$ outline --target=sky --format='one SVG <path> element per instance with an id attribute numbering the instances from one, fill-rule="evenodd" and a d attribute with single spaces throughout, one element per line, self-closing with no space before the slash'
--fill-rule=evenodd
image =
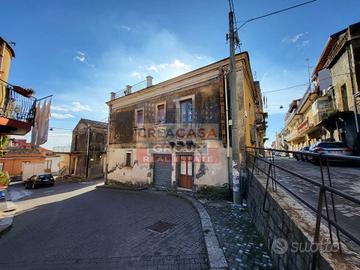
<path id="1" fill-rule="evenodd" d="M 12 62 L 9 79 L 10 83 L 34 89 L 38 99 L 53 93 L 49 140 L 44 146 L 50 149 L 59 146 L 69 146 L 71 142 L 71 132 L 81 117 L 101 121 L 107 121 L 108 109 L 105 102 L 109 100 L 111 92 L 121 91 L 127 84 L 132 85 L 144 80 L 148 74 L 154 77 L 155 84 L 229 56 L 229 46 L 225 39 L 228 28 L 228 14 L 229 8 L 227 0 L 140 1 L 96 0 L 89 1 L 81 0 L 14 0 L 2 2 L 2 18 L 0 34 L 5 40 L 16 42 L 15 50 L 16 58 Z M 360 2 L 356 0 L 319 0 L 314 3 L 280 14 L 250 23 L 240 30 L 241 50 L 249 52 L 252 70 L 255 79 L 260 81 L 261 87 L 268 104 L 267 110 L 269 114 L 267 135 L 270 143 L 274 138 L 275 132 L 281 130 L 284 124 L 284 118 L 288 105 L 292 99 L 300 98 L 306 90 L 306 86 L 292 88 L 285 91 L 270 92 L 272 91 L 306 83 L 308 79 L 308 58 L 311 69 L 315 66 L 329 36 L 359 21 Z M 303 2 L 303 0 L 234 0 L 236 19 L 239 24 L 248 19 Z"/>

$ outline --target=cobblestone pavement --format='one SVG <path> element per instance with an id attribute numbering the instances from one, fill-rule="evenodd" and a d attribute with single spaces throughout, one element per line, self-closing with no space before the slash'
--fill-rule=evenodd
<path id="1" fill-rule="evenodd" d="M 210 216 L 221 247 L 222 247 L 230 269 L 275 269 L 272 263 L 269 252 L 265 246 L 262 238 L 256 230 L 249 213 L 246 208 L 234 205 L 229 202 L 217 202 L 203 201 L 204 205 Z"/>
<path id="2" fill-rule="evenodd" d="M 23 187 L 12 188 L 17 198 L 15 204 L 19 207 L 12 229 L 0 237 L 0 269 L 117 269 L 208 269 L 207 260 L 201 227 L 198 214 L 188 202 L 180 198 L 168 195 L 163 192 L 145 191 L 139 192 L 108 189 L 95 189 L 96 183 L 66 183 L 56 185 L 52 188 L 35 189 L 21 197 Z M 162 233 L 152 231 L 147 228 L 159 221 L 175 224 L 170 229 Z"/>

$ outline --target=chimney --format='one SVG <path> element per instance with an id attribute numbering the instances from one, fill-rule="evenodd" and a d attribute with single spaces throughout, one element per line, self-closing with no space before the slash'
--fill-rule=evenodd
<path id="1" fill-rule="evenodd" d="M 152 76 L 146 76 L 146 79 L 147 87 L 151 87 L 152 86 L 152 82 L 153 78 Z"/>
<path id="2" fill-rule="evenodd" d="M 132 94 L 131 93 L 132 86 L 128 85 L 126 85 L 126 90 L 124 92 L 125 96 L 126 95 Z"/>
<path id="3" fill-rule="evenodd" d="M 116 93 L 115 92 L 111 92 L 110 95 L 110 100 L 114 100 L 116 97 Z"/>

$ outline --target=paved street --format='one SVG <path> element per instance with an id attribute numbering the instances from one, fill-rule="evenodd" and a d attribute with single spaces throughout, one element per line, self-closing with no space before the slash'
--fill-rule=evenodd
<path id="1" fill-rule="evenodd" d="M 190 204 L 182 199 L 160 192 L 154 192 L 148 191 L 142 192 L 95 188 L 97 182 L 86 183 L 58 184 L 50 188 L 44 188 L 28 191 L 21 186 L 12 187 L 12 195 L 18 210 L 13 227 L 0 238 L 0 269 L 141 269 L 207 269 L 205 249 L 198 215 Z M 156 232 L 147 228 L 159 221 L 170 223 L 168 230 L 162 233 Z"/>
<path id="2" fill-rule="evenodd" d="M 360 198 L 360 168 L 349 164 L 341 165 L 337 164 L 337 165 L 330 166 L 330 174 L 333 187 L 347 194 Z M 338 223 L 346 228 L 360 239 L 360 232 L 359 228 L 360 220 L 360 205 L 355 204 L 338 196 L 334 196 L 335 207 L 338 220 Z M 277 178 L 289 188 L 294 191 L 314 207 L 317 208 L 319 189 L 315 187 L 303 180 L 277 169 L 276 172 Z M 321 178 L 320 167 L 310 163 L 297 161 L 291 158 L 277 157 L 274 163 L 293 172 L 303 175 L 316 181 L 321 182 Z M 332 217 L 332 210 L 330 198 L 330 194 L 327 192 L 327 197 L 331 219 Z M 325 168 L 324 170 L 324 175 L 325 183 L 329 185 L 328 176 Z"/>

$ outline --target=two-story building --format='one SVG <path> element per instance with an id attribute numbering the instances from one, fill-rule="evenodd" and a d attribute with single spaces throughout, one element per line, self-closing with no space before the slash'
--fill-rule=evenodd
<path id="1" fill-rule="evenodd" d="M 116 181 L 124 183 L 141 184 L 151 184 L 168 188 L 183 188 L 193 190 L 202 185 L 222 185 L 228 183 L 229 170 L 231 162 L 231 109 L 240 114 L 240 106 L 243 113 L 239 118 L 243 120 L 239 128 L 245 131 L 240 145 L 253 146 L 263 146 L 266 125 L 265 121 L 266 115 L 263 111 L 259 84 L 254 82 L 251 70 L 249 56 L 245 51 L 235 56 L 236 69 L 236 91 L 243 94 L 239 108 L 230 108 L 228 80 L 229 70 L 229 58 L 227 58 L 155 85 L 152 84 L 152 77 L 148 76 L 146 80 L 147 84 L 145 88 L 135 92 L 128 86 L 124 94 L 112 93 L 111 100 L 107 103 L 109 107 L 109 137 L 107 155 L 107 181 Z"/>
<path id="2" fill-rule="evenodd" d="M 70 157 L 69 162 L 70 174 L 78 177 L 87 178 L 95 178 L 103 176 L 104 160 L 105 162 L 107 139 L 107 123 L 85 119 L 80 119 L 73 131 Z"/>
<path id="3" fill-rule="evenodd" d="M 4 39 L 0 37 L 0 136 L 5 135 L 24 135 L 30 131 L 33 124 L 36 107 L 36 99 L 32 96 L 34 92 L 30 89 L 25 89 L 21 87 L 9 84 L 8 80 L 11 62 L 15 55 L 13 48 Z"/>

